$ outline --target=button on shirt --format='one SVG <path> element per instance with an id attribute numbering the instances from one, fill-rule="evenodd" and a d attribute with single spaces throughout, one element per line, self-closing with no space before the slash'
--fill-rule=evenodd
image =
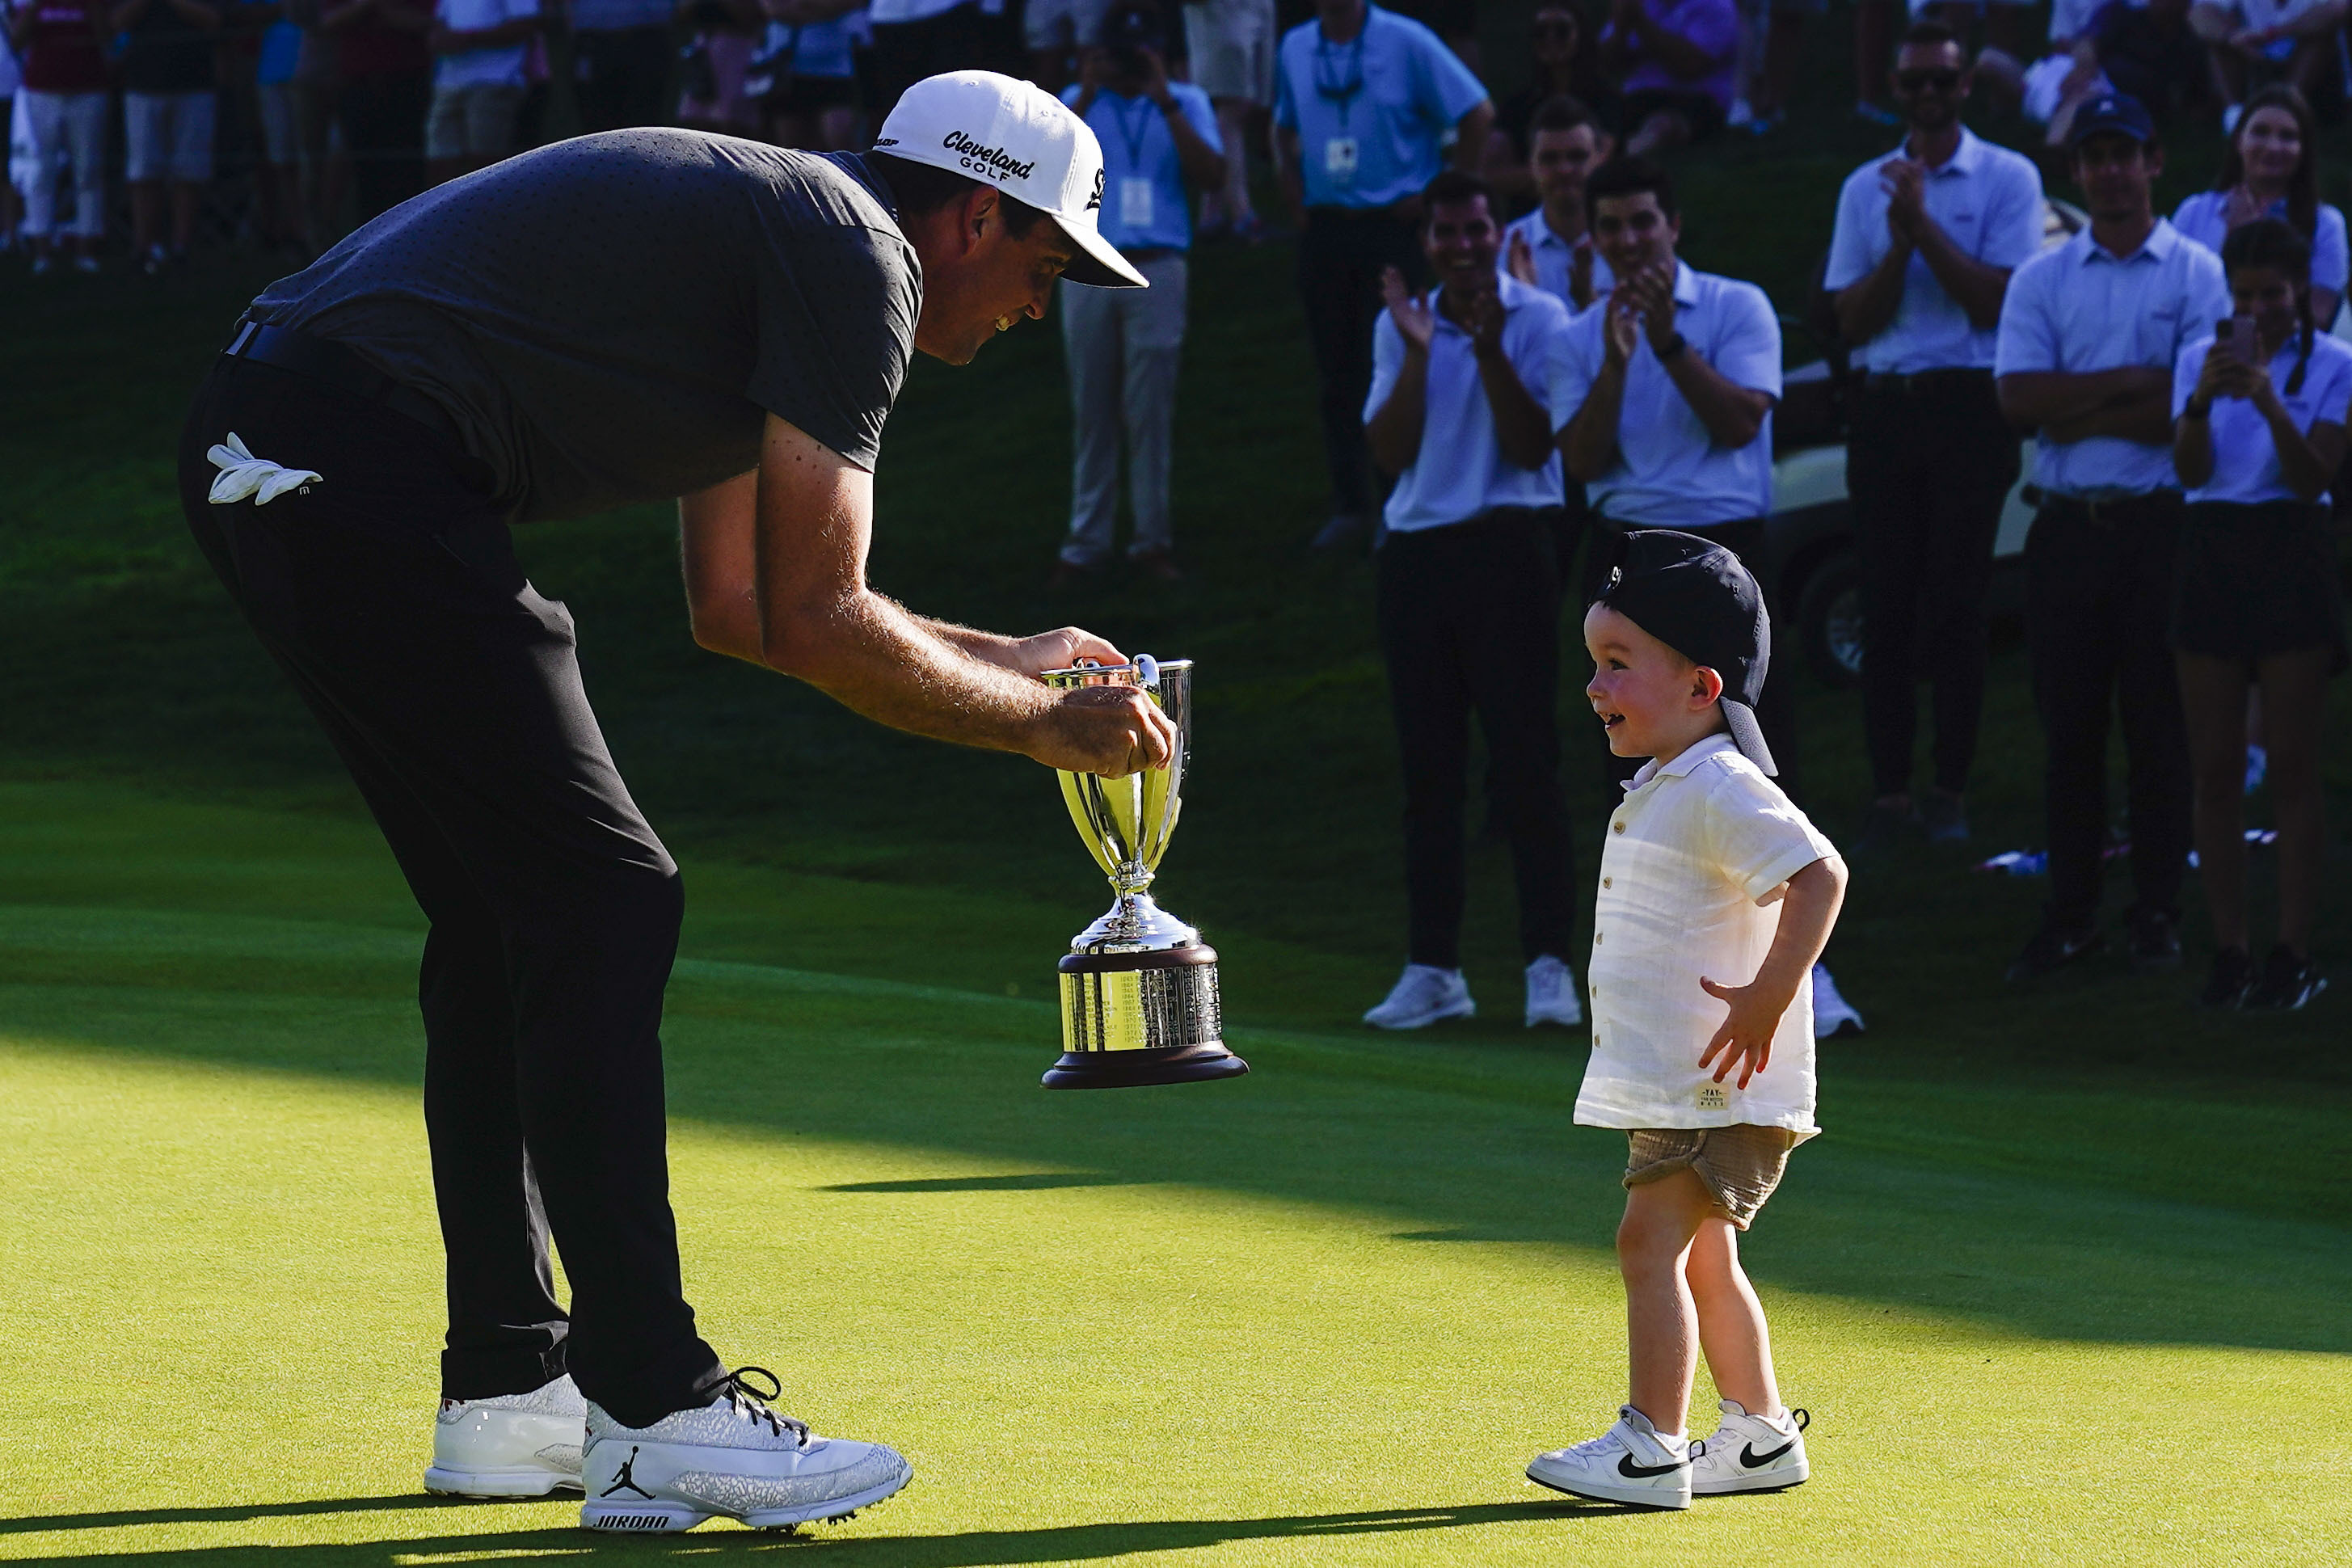
<path id="1" fill-rule="evenodd" d="M 2347 243 L 2347 222 L 2341 210 L 2324 202 L 2315 206 L 2311 260 L 2311 283 L 2342 296 L 2352 282 L 2352 243 Z M 2170 220 L 2179 231 L 2218 253 L 2229 232 L 2225 216 L 2230 195 L 2225 192 L 2203 192 L 2185 199 Z M 2272 204 L 2265 216 L 2284 219 L 2289 216 L 2284 198 Z"/>
<path id="2" fill-rule="evenodd" d="M 2172 370 L 2187 343 L 2231 310 L 2221 265 L 2212 252 L 2159 219 L 2139 250 L 2119 258 L 2096 244 L 2087 227 L 2054 250 L 2044 251 L 2020 268 L 2011 279 L 2000 320 L 1995 375 L 2039 373 L 2082 374 L 2132 366 Z M 2046 492 L 2074 496 L 2142 494 L 2179 486 L 2168 442 L 2155 446 L 2105 435 L 2061 445 L 2044 436 L 2038 446 L 2034 481 Z"/>
<path id="3" fill-rule="evenodd" d="M 2214 468 L 2206 484 L 2187 491 L 2187 500 L 2247 503 L 2300 500 L 2284 483 L 2274 439 L 2266 421 L 2248 398 L 2216 397 L 2210 405 L 2209 428 Z M 2300 349 L 2298 337 L 2292 336 L 2269 363 L 2271 382 L 2296 429 L 2307 435 L 2315 423 L 2347 424 L 2347 404 L 2352 404 L 2352 350 L 2328 334 L 2315 333 L 2300 389 L 2291 394 L 2287 390 Z M 2174 370 L 2173 413 L 2176 420 L 2184 413 L 2215 339 L 2210 332 L 2184 348 Z M 2326 505 L 2330 498 L 2323 493 L 2316 504 Z"/>
<path id="4" fill-rule="evenodd" d="M 1555 508 L 1563 504 L 1562 464 L 1555 448 L 1541 469 L 1524 468 L 1513 463 L 1501 452 L 1469 333 L 1434 310 L 1434 327 L 1426 372 L 1423 427 L 1419 458 L 1400 475 L 1383 512 L 1389 531 L 1410 531 L 1461 522 L 1497 507 Z M 1539 290 L 1504 277 L 1498 288 L 1506 313 L 1502 352 L 1538 405 L 1545 404 L 1551 357 L 1569 321 L 1566 307 Z M 1391 398 L 1403 373 L 1404 342 L 1391 315 L 1383 310 L 1374 328 L 1374 372 L 1364 416 L 1368 423 Z"/>
<path id="5" fill-rule="evenodd" d="M 1736 449 L 1718 446 L 1657 360 L 1645 334 L 1640 332 L 1625 374 L 1614 466 L 1586 488 L 1593 510 L 1620 523 L 1681 528 L 1761 517 L 1770 510 L 1770 416 L 1751 442 Z M 1776 315 L 1764 291 L 1751 284 L 1676 266 L 1676 329 L 1695 353 L 1736 384 L 1779 398 L 1782 390 L 1780 334 Z M 1548 401 L 1556 429 L 1564 428 L 1582 408 L 1603 365 L 1606 310 L 1596 306 L 1575 317 L 1560 339 Z"/>
<path id="6" fill-rule="evenodd" d="M 1513 236 L 1520 237 L 1528 247 L 1537 271 L 1538 286 L 1561 301 L 1572 314 L 1581 310 L 1570 295 L 1570 285 L 1576 247 L 1561 237 L 1548 225 L 1541 206 L 1506 226 L 1496 268 L 1507 275 Z M 1593 247 L 1591 276 L 1593 300 L 1597 301 L 1613 288 L 1613 275 L 1597 247 Z"/>
<path id="7" fill-rule="evenodd" d="M 1173 132 L 1152 100 L 1099 91 L 1084 119 L 1097 137 L 1104 159 L 1105 184 L 1097 227 L 1102 237 L 1118 249 L 1188 248 L 1192 238 L 1190 205 Z M 1179 110 L 1213 151 L 1223 152 L 1211 101 L 1203 90 L 1188 83 L 1170 83 L 1170 90 Z M 1064 102 L 1075 106 L 1084 89 L 1075 85 L 1063 92 Z"/>
<path id="8" fill-rule="evenodd" d="M 1325 39 L 1318 22 L 1309 22 L 1287 33 L 1278 47 L 1275 123 L 1297 132 L 1307 205 L 1378 208 L 1421 192 L 1441 169 L 1440 139 L 1468 112 L 1488 98 L 1485 88 L 1433 32 L 1422 24 L 1368 4 L 1358 37 L 1342 45 Z"/>
<path id="9" fill-rule="evenodd" d="M 1962 253 L 1990 267 L 2013 269 L 2039 252 L 2043 235 L 2042 192 L 2039 173 L 2028 159 L 1963 132 L 1956 153 L 1939 167 L 1928 169 L 1924 184 L 1925 211 Z M 1906 268 L 1902 296 L 1892 321 L 1861 347 L 1860 361 L 1871 372 L 1905 374 L 1949 368 L 1990 368 L 1995 360 L 1996 328 L 1976 329 L 1915 248 Z M 1882 184 L 1882 170 L 1906 153 L 1897 153 L 1864 164 L 1847 178 L 1842 190 L 1823 287 L 1835 291 L 1858 283 L 1876 268 L 1894 247 L 1887 223 L 1889 200 Z"/>
<path id="10" fill-rule="evenodd" d="M 1801 984 L 1773 1035 L 1769 1065 L 1740 1089 L 1737 1068 L 1719 1085 L 1697 1064 L 1728 1007 L 1699 987 L 1702 976 L 1730 986 L 1752 982 L 1778 933 L 1780 901 L 1790 878 L 1837 850 L 1726 735 L 1717 733 L 1669 760 L 1652 760 L 1631 779 L 1604 842 L 1589 975 L 1592 1013 L 1592 1048 L 1573 1117 L 1577 1123 L 1622 1129 L 1696 1128 L 1752 1123 L 1813 1134 L 1816 1081 L 1810 987 Z"/>

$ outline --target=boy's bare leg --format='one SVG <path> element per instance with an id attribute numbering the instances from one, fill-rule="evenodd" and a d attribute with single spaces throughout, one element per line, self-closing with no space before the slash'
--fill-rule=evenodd
<path id="1" fill-rule="evenodd" d="M 1738 1260 L 1737 1227 L 1717 1209 L 1702 1217 L 1687 1255 L 1686 1279 L 1696 1310 L 1698 1338 L 1717 1392 L 1752 1415 L 1771 1415 L 1782 1409 L 1773 1369 L 1768 1325 L 1759 1302 Z"/>
<path id="2" fill-rule="evenodd" d="M 1629 1356 L 1629 1402 L 1662 1434 L 1685 1435 L 1698 1345 L 1699 1324 L 1685 1267 L 1694 1238 L 1715 1206 L 1712 1195 L 1696 1175 L 1685 1169 L 1629 1189 L 1625 1213 L 1617 1236 L 1618 1255 L 1627 1299 Z"/>

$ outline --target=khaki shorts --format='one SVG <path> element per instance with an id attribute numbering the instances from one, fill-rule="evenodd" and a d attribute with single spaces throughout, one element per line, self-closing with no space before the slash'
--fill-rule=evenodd
<path id="1" fill-rule="evenodd" d="M 1636 1130 L 1629 1131 L 1628 1167 L 1622 1183 L 1629 1189 L 1664 1178 L 1686 1168 L 1697 1175 L 1738 1229 L 1744 1231 L 1780 1184 L 1799 1134 L 1786 1129 L 1738 1124 L 1706 1129 Z"/>

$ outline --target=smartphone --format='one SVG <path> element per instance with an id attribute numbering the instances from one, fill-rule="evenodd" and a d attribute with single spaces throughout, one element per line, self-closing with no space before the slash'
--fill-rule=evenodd
<path id="1" fill-rule="evenodd" d="M 2256 331 L 2253 317 L 2247 315 L 2239 315 L 2219 321 L 2216 326 L 2216 347 L 2242 363 L 2253 363 L 2258 353 Z"/>

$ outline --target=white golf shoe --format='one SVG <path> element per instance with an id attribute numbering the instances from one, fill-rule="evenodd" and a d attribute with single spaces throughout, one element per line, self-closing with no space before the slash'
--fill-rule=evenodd
<path id="1" fill-rule="evenodd" d="M 1781 1489 L 1804 1483 L 1809 1478 L 1809 1467 L 1801 1434 L 1810 1424 L 1810 1414 L 1802 1409 L 1786 1410 L 1778 1417 L 1752 1415 L 1738 1403 L 1727 1399 L 1718 1402 L 1723 1419 L 1716 1432 L 1692 1449 L 1691 1483 L 1693 1494 L 1706 1496 Z"/>
<path id="2" fill-rule="evenodd" d="M 1401 1030 L 1420 1028 L 1444 1019 L 1474 1016 L 1476 1009 L 1461 971 L 1409 963 L 1395 986 L 1383 1002 L 1363 1014 L 1363 1022 L 1385 1029 Z"/>
<path id="3" fill-rule="evenodd" d="M 1825 964 L 1815 963 L 1811 973 L 1811 983 L 1814 1036 L 1818 1039 L 1863 1034 L 1865 1026 L 1862 1016 L 1842 995 Z"/>
<path id="4" fill-rule="evenodd" d="M 1581 1027 L 1585 1020 L 1576 980 L 1571 969 L 1563 960 L 1547 953 L 1528 965 L 1525 973 L 1525 1026 L 1530 1028 L 1548 1023 L 1571 1028 Z"/>
<path id="5" fill-rule="evenodd" d="M 733 1373 L 709 1405 L 671 1414 L 642 1429 L 624 1426 L 592 1402 L 587 1405 L 582 1525 L 597 1530 L 646 1534 L 689 1530 L 718 1514 L 756 1528 L 790 1528 L 804 1521 L 839 1519 L 889 1498 L 911 1480 L 912 1468 L 899 1454 L 882 1445 L 814 1436 L 804 1424 L 775 1413 L 766 1403 L 781 1391 L 773 1373 L 747 1366 Z M 758 1374 L 772 1385 L 764 1393 L 746 1386 L 746 1374 Z"/>
<path id="6" fill-rule="evenodd" d="M 1685 1438 L 1658 1433 L 1647 1418 L 1630 1405 L 1621 1407 L 1620 1419 L 1604 1436 L 1570 1448 L 1539 1455 L 1527 1468 L 1527 1478 L 1552 1489 L 1584 1498 L 1661 1510 L 1689 1509 L 1693 1494 L 1691 1446 Z"/>
<path id="7" fill-rule="evenodd" d="M 427 1492 L 485 1498 L 544 1496 L 559 1489 L 580 1490 L 586 1404 L 568 1373 L 531 1392 L 471 1400 L 443 1400 L 436 1422 L 433 1462 L 424 1474 Z"/>

